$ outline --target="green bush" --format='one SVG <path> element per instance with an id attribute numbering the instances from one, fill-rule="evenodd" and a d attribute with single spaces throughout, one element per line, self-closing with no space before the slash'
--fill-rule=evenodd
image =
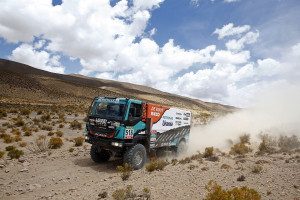
<path id="1" fill-rule="evenodd" d="M 2 158 L 4 156 L 5 152 L 1 151 L 0 152 L 0 158 Z"/>
<path id="2" fill-rule="evenodd" d="M 130 165 L 127 163 L 126 163 L 122 166 L 117 166 L 116 170 L 117 169 L 119 172 L 120 170 L 120 174 L 123 181 L 128 180 L 128 179 L 133 172 L 134 169 L 132 165 Z"/>
<path id="3" fill-rule="evenodd" d="M 167 162 L 161 159 L 152 159 L 149 164 L 146 165 L 146 171 L 151 172 L 155 170 L 163 170 L 165 166 L 169 165 L 168 164 Z"/>
<path id="4" fill-rule="evenodd" d="M 22 150 L 14 149 L 8 152 L 8 156 L 12 159 L 15 159 L 13 158 L 17 159 L 23 155 L 24 155 L 24 152 Z"/>
<path id="5" fill-rule="evenodd" d="M 15 149 L 15 146 L 7 146 L 5 149 L 6 151 L 10 151 Z"/>
<path id="6" fill-rule="evenodd" d="M 48 147 L 51 149 L 56 149 L 60 148 L 63 144 L 63 142 L 61 138 L 57 137 L 51 137 L 50 142 L 49 140 Z"/>
<path id="7" fill-rule="evenodd" d="M 221 186 L 216 183 L 215 181 L 211 180 L 206 186 L 205 184 L 205 188 L 208 192 L 208 194 L 206 196 L 205 200 L 259 200 L 262 198 L 261 197 L 257 191 L 253 189 L 251 189 L 245 186 L 238 188 L 237 187 L 231 190 L 225 191 L 227 190 L 223 190 Z"/>
<path id="8" fill-rule="evenodd" d="M 84 141 L 84 138 L 82 137 L 76 137 L 75 139 L 74 137 L 75 146 L 82 146 Z"/>

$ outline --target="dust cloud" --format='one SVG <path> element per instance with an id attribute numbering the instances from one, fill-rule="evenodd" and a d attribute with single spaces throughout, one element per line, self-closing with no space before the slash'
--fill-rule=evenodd
<path id="1" fill-rule="evenodd" d="M 252 105 L 239 111 L 214 120 L 208 125 L 200 127 L 192 127 L 189 144 L 189 152 L 192 153 L 198 150 L 203 151 L 205 147 L 213 146 L 227 152 L 234 141 L 237 142 L 242 134 L 250 134 L 251 143 L 260 141 L 259 136 L 260 133 L 267 134 L 277 137 L 280 135 L 287 135 L 285 136 L 296 135 L 299 139 L 300 135 L 300 84 L 277 83 L 267 88 L 264 88 L 261 92 L 257 93 L 253 102 Z"/>

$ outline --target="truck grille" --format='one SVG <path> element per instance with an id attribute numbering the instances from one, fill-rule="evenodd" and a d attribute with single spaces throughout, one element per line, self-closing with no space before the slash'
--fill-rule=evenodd
<path id="1" fill-rule="evenodd" d="M 89 132 L 94 135 L 104 137 L 113 137 L 113 136 L 115 132 L 115 130 L 113 129 L 111 129 L 93 126 L 89 126 L 89 130 L 90 128 Z"/>

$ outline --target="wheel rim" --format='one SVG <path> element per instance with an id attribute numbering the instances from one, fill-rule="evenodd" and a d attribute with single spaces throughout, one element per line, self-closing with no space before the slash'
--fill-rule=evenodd
<path id="1" fill-rule="evenodd" d="M 137 151 L 135 154 L 134 159 L 133 157 L 133 162 L 135 166 L 139 166 L 143 161 L 143 152 L 141 151 Z"/>

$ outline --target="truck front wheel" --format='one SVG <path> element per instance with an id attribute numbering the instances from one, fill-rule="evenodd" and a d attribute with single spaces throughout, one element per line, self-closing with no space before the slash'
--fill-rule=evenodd
<path id="1" fill-rule="evenodd" d="M 133 166 L 134 170 L 136 170 L 140 169 L 144 166 L 146 159 L 146 151 L 145 147 L 141 144 L 137 144 L 127 149 L 127 150 L 124 155 L 124 163 L 127 163 Z"/>
<path id="2" fill-rule="evenodd" d="M 102 149 L 99 151 L 98 152 L 98 148 L 94 145 L 92 145 L 90 150 L 90 154 L 91 158 L 94 162 L 99 163 L 107 162 L 110 158 L 111 156 L 109 151 Z"/>

